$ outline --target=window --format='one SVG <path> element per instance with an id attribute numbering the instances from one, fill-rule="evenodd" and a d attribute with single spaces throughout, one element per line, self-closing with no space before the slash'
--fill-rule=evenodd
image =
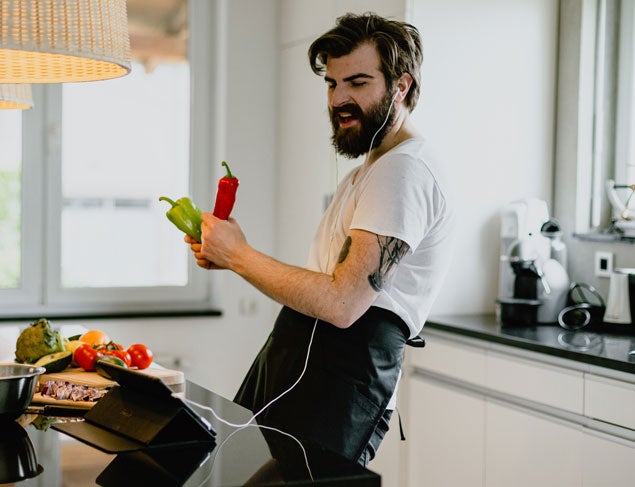
<path id="1" fill-rule="evenodd" d="M 635 5 L 632 1 L 622 2 L 620 17 L 619 66 L 617 82 L 616 156 L 615 181 L 626 183 L 635 184 Z M 635 208 L 635 201 L 633 201 L 633 208 Z"/>
<path id="2" fill-rule="evenodd" d="M 614 201 L 613 218 L 617 219 L 615 226 L 623 231 L 625 235 L 635 237 L 635 6 L 632 1 L 622 2 L 620 19 L 619 58 L 617 81 L 615 156 L 615 165 L 614 180 L 617 188 L 613 194 Z"/>
<path id="3" fill-rule="evenodd" d="M 598 4 L 596 71 L 596 109 L 595 113 L 596 135 L 596 154 L 604 154 L 603 158 L 596 161 L 598 166 L 594 176 L 594 184 L 602 189 L 602 193 L 609 203 L 606 210 L 610 219 L 610 229 L 629 237 L 635 237 L 635 222 L 630 221 L 635 212 L 635 198 L 632 197 L 633 191 L 629 186 L 635 184 L 635 94 L 635 8 L 632 1 L 601 0 Z M 601 217 L 597 211 L 592 222 L 596 227 L 601 221 Z"/>
<path id="4" fill-rule="evenodd" d="M 22 144 L 21 129 L 21 111 L 15 110 L 2 110 L 0 114 L 0 163 L 0 233 L 1 237 L 0 242 L 0 288 L 17 289 L 21 281 L 21 247 L 20 243 L 21 231 L 21 183 Z"/>
<path id="5" fill-rule="evenodd" d="M 62 167 L 61 256 L 61 285 L 68 288 L 107 287 L 187 286 L 189 257 L 185 246 L 174 246 L 175 229 L 166 224 L 164 215 L 169 205 L 157 201 L 162 194 L 175 198 L 189 194 L 189 63 L 185 60 L 176 62 L 162 62 L 148 70 L 139 62 L 135 62 L 131 73 L 124 78 L 98 83 L 65 84 L 62 89 L 61 156 Z M 140 241 L 154 242 L 145 248 L 143 257 L 138 253 L 128 251 L 131 244 Z"/>
<path id="6" fill-rule="evenodd" d="M 21 316 L 134 311 L 200 309 L 210 308 L 210 283 L 207 274 L 198 271 L 180 232 L 164 217 L 169 205 L 158 200 L 163 194 L 174 199 L 188 195 L 196 201 L 209 199 L 211 118 L 209 102 L 214 85 L 211 79 L 213 16 L 208 2 L 169 0 L 156 4 L 135 0 L 127 0 L 133 59 L 132 72 L 123 78 L 97 82 L 34 86 L 34 108 L 26 112 L 0 111 L 0 261 L 0 315 Z M 201 81 L 192 91 L 194 76 Z"/>
<path id="7" fill-rule="evenodd" d="M 633 59 L 635 54 L 634 9 L 633 2 L 616 0 L 586 0 L 582 2 L 561 2 L 560 42 L 558 86 L 558 118 L 556 164 L 556 182 L 554 190 L 554 199 L 559 219 L 581 239 L 606 242 L 635 236 L 635 222 L 622 221 L 615 223 L 621 212 L 614 208 L 627 203 L 635 210 L 635 196 L 628 201 L 630 191 L 626 188 L 619 189 L 619 200 L 609 198 L 610 181 L 623 185 L 635 184 L 633 165 L 633 149 L 635 141 L 635 71 Z"/>

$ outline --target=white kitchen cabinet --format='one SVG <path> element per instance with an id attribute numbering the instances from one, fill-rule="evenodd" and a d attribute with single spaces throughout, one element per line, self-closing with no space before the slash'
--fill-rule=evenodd
<path id="1" fill-rule="evenodd" d="M 580 487 L 582 474 L 580 453 L 583 433 L 581 427 L 541 415 L 528 410 L 500 403 L 488 401 L 486 409 L 485 458 L 485 468 L 486 486 L 491 487 L 537 487 Z"/>
<path id="2" fill-rule="evenodd" d="M 409 355 L 409 363 L 414 367 L 472 384 L 485 385 L 486 365 L 486 356 L 485 351 L 472 345 L 469 341 L 464 343 L 458 340 L 448 340 L 435 336 L 433 340 L 433 346 L 428 345 L 424 349 L 415 351 Z"/>
<path id="3" fill-rule="evenodd" d="M 635 484 L 635 379 L 632 375 L 474 338 L 431 329 L 426 332 L 427 347 L 407 362 L 408 403 L 407 452 L 408 487 L 432 485 L 472 485 L 488 487 L 511 486 L 597 486 L 618 487 Z"/>
<path id="4" fill-rule="evenodd" d="M 425 378 L 416 378 L 410 382 L 408 414 L 409 431 L 407 435 L 408 449 L 408 486 L 483 486 L 483 444 L 485 409 L 485 402 L 483 397 Z"/>
<path id="5" fill-rule="evenodd" d="M 582 447 L 583 487 L 621 487 L 635 484 L 635 442 L 619 439 L 605 434 L 594 432 L 586 432 L 583 438 Z"/>
<path id="6" fill-rule="evenodd" d="M 582 372 L 534 360 L 532 355 L 526 358 L 490 351 L 487 356 L 486 364 L 487 386 L 492 389 L 520 398 L 579 414 L 583 413 L 584 376 Z"/>
<path id="7" fill-rule="evenodd" d="M 635 429 L 635 384 L 594 374 L 587 374 L 585 382 L 585 396 L 584 407 L 586 416 L 613 424 L 618 424 L 627 427 L 631 429 Z"/>

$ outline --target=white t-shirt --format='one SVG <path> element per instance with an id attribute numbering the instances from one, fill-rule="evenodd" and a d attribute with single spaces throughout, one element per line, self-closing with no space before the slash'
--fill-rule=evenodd
<path id="1" fill-rule="evenodd" d="M 349 173 L 339 185 L 330 206 L 326 211 L 318 228 L 311 247 L 307 265 L 309 269 L 329 274 L 332 273 L 342 247 L 351 229 L 360 229 L 384 236 L 397 238 L 408 244 L 410 250 L 398 264 L 392 278 L 386 282 L 373 305 L 393 311 L 404 320 L 410 330 L 410 337 L 414 337 L 421 331 L 444 279 L 452 255 L 454 208 L 443 172 L 428 152 L 425 139 L 412 137 L 393 148 L 368 167 L 360 166 Z"/>

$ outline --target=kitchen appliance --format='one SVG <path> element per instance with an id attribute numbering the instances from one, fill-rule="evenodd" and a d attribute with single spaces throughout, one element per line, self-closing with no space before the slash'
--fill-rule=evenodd
<path id="1" fill-rule="evenodd" d="M 13 363 L 7 364 L 0 364 L 0 421 L 13 420 L 22 414 L 30 403 L 33 397 L 38 381 L 39 376 L 45 372 L 44 367 L 37 367 L 30 365 L 24 365 Z"/>
<path id="2" fill-rule="evenodd" d="M 612 273 L 610 278 L 608 299 L 606 309 L 604 316 L 604 322 L 620 324 L 635 324 L 635 268 L 616 268 Z"/>
<path id="3" fill-rule="evenodd" d="M 533 197 L 513 202 L 505 206 L 501 213 L 501 247 L 499 275 L 499 291 L 497 301 L 500 322 L 505 325 L 534 325 L 538 323 L 556 323 L 560 310 L 565 307 L 570 282 L 566 269 L 566 249 L 560 239 L 562 232 L 558 223 L 549 217 L 546 202 Z"/>
<path id="4" fill-rule="evenodd" d="M 508 251 L 507 262 L 513 273 L 513 283 L 511 296 L 499 296 L 497 302 L 500 312 L 500 320 L 503 325 L 514 326 L 528 326 L 536 324 L 538 315 L 538 309 L 542 302 L 538 298 L 538 287 L 540 283 L 547 292 L 548 285 L 544 278 L 542 270 L 536 262 L 538 256 L 532 241 L 528 239 L 516 240 L 511 244 Z"/>
<path id="5" fill-rule="evenodd" d="M 499 305 L 501 322 L 506 325 L 511 324 L 527 326 L 535 325 L 539 323 L 555 324 L 558 320 L 558 316 L 561 310 L 566 307 L 570 282 L 567 272 L 559 262 L 551 258 L 540 264 L 537 259 L 537 254 L 522 248 L 527 247 L 528 241 L 519 241 L 510 248 L 509 264 L 513 271 L 514 277 L 513 293 L 511 297 L 499 297 L 497 301 Z"/>
<path id="6" fill-rule="evenodd" d="M 542 225 L 549 220 L 548 207 L 545 201 L 535 198 L 527 198 L 515 201 L 504 206 L 500 215 L 500 243 L 498 299 L 510 299 L 514 294 L 515 273 L 510 263 L 510 256 L 512 252 L 522 250 L 526 254 L 521 258 L 526 259 L 532 258 L 540 262 L 550 258 L 550 241 L 541 234 Z M 522 242 L 522 248 L 513 249 L 512 246 L 517 247 L 518 242 Z M 516 253 L 516 257 L 521 257 Z"/>

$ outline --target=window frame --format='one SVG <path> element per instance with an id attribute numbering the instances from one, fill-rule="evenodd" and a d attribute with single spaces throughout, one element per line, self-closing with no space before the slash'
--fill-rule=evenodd
<path id="1" fill-rule="evenodd" d="M 183 286 L 121 287 L 95 288 L 63 288 L 61 284 L 61 218 L 62 202 L 61 161 L 62 86 L 58 84 L 33 86 L 34 108 L 24 112 L 22 120 L 23 139 L 22 160 L 22 243 L 21 284 L 18 289 L 0 289 L 0 318 L 42 315 L 46 316 L 102 314 L 175 312 L 215 310 L 212 273 L 201 271 L 192 259 L 188 259 L 188 284 Z M 210 199 L 213 171 L 209 161 L 213 160 L 216 138 L 214 112 L 218 80 L 213 68 L 219 52 L 217 48 L 219 41 L 214 35 L 222 18 L 215 13 L 218 8 L 216 1 L 189 0 L 190 118 L 190 193 L 196 202 Z M 131 238 L 131 248 L 139 245 Z"/>
<path id="2" fill-rule="evenodd" d="M 626 184 L 635 182 L 626 180 L 627 172 L 627 166 L 635 164 L 635 115 L 635 63 L 633 59 L 635 55 L 635 6 L 632 1 L 625 2 L 620 2 L 619 50 L 619 60 L 617 77 L 616 104 L 615 147 L 615 161 L 614 180 L 618 183 Z"/>
<path id="3" fill-rule="evenodd" d="M 606 180 L 620 178 L 622 167 L 617 163 L 623 150 L 624 131 L 635 127 L 624 125 L 624 108 L 619 101 L 624 94 L 617 94 L 616 88 L 620 82 L 620 67 L 625 54 L 617 52 L 624 43 L 623 30 L 618 25 L 626 3 L 619 0 L 581 0 L 573 2 L 560 0 L 560 34 L 558 80 L 556 145 L 553 196 L 556 215 L 564 226 L 572 230 L 573 236 L 581 240 L 609 242 L 622 240 L 619 235 L 604 233 L 610 226 L 612 210 L 606 191 Z M 630 86 L 627 95 L 635 96 Z"/>

